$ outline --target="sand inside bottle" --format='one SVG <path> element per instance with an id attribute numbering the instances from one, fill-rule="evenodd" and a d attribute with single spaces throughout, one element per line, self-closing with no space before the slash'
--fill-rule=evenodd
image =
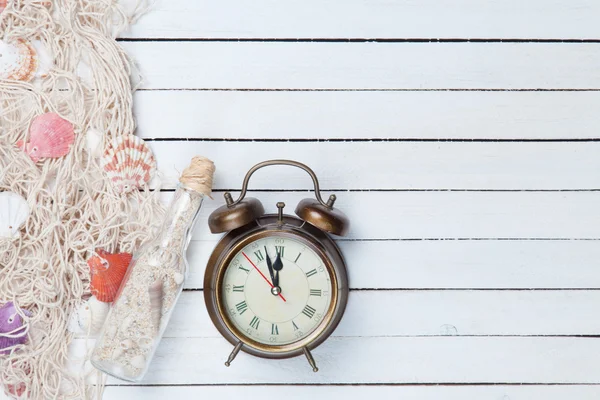
<path id="1" fill-rule="evenodd" d="M 186 272 L 182 244 L 187 241 L 189 226 L 201 204 L 203 196 L 197 193 L 191 194 L 187 192 L 181 195 L 188 199 L 183 206 L 174 211 L 175 217 L 169 231 L 164 233 L 160 243 L 152 243 L 144 250 L 140 251 L 140 257 L 133 260 L 119 293 L 113 304 L 102 333 L 96 345 L 91 362 L 98 368 L 121 379 L 138 380 L 145 372 L 168 321 L 174 306 L 181 292 Z"/>

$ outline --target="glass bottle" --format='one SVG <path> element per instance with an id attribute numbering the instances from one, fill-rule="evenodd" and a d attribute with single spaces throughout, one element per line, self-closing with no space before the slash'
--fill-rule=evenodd
<path id="1" fill-rule="evenodd" d="M 205 196 L 210 194 L 210 186 L 203 193 L 198 187 L 206 188 L 205 181 L 200 185 L 193 181 L 199 177 L 197 173 L 185 181 L 184 176 L 194 163 L 195 158 L 182 176 L 181 181 L 168 208 L 158 237 L 148 243 L 135 253 L 105 322 L 92 354 L 91 361 L 95 368 L 117 378 L 138 383 L 147 371 L 154 354 L 170 318 L 176 302 L 181 294 L 188 271 L 186 251 L 191 239 L 193 227 L 198 216 Z M 214 166 L 210 161 L 203 159 L 209 162 L 209 181 L 211 186 Z"/>

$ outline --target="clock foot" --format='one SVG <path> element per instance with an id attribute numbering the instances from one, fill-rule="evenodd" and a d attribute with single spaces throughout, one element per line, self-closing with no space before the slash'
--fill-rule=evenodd
<path id="1" fill-rule="evenodd" d="M 241 341 L 237 343 L 237 344 L 232 351 L 229 356 L 226 362 L 225 361 L 225 366 L 229 367 L 231 364 L 231 363 L 235 358 L 241 349 L 243 345 L 243 344 Z"/>
<path id="2" fill-rule="evenodd" d="M 311 353 L 307 347 L 304 347 L 303 350 L 306 357 L 309 363 L 313 370 L 313 372 L 318 372 L 318 368 L 316 365 L 316 363 Z"/>

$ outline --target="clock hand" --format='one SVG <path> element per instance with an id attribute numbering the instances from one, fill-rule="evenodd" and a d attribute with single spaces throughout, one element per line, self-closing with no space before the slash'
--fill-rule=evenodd
<path id="1" fill-rule="evenodd" d="M 271 281 L 272 281 L 274 286 L 278 286 L 278 284 L 276 282 L 275 276 L 274 274 L 273 265 L 267 250 L 266 246 L 264 246 L 264 248 L 266 255 L 266 260 L 269 272 L 271 277 Z"/>
<path id="2" fill-rule="evenodd" d="M 274 284 L 278 287 L 280 282 L 279 279 L 279 273 L 283 268 L 283 263 L 281 259 L 281 255 L 278 251 L 277 253 L 277 257 L 272 267 L 275 272 L 275 275 Z M 276 280 L 277 283 L 275 283 Z"/>
<path id="3" fill-rule="evenodd" d="M 274 286 L 262 272 L 258 268 L 244 252 L 242 252 L 243 255 L 246 259 L 256 270 L 273 289 L 274 287 Z M 280 292 L 278 295 L 285 303 L 286 301 L 286 300 Z"/>

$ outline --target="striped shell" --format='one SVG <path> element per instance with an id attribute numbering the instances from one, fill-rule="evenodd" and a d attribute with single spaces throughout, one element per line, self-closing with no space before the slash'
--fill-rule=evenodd
<path id="1" fill-rule="evenodd" d="M 106 150 L 102 159 L 102 166 L 106 172 L 116 191 L 120 193 L 127 193 L 135 189 L 142 188 L 152 177 L 156 169 L 156 162 L 151 150 L 143 140 L 133 135 L 124 135 L 116 138 L 110 142 Z"/>
<path id="2" fill-rule="evenodd" d="M 24 81 L 28 82 L 37 77 L 45 77 L 52 67 L 53 63 L 52 58 L 45 47 L 40 40 L 35 40 L 31 42 L 21 39 L 17 39 L 16 41 L 10 42 L 0 40 L 0 79 L 4 79 Z"/>
<path id="3" fill-rule="evenodd" d="M 104 323 L 110 307 L 108 303 L 100 301 L 93 296 L 82 304 L 76 312 L 76 317 L 78 328 L 87 334 L 94 335 L 99 333 Z"/>
<path id="4" fill-rule="evenodd" d="M 14 42 L 8 42 L 0 40 L 0 79 L 6 79 L 24 81 L 32 81 L 38 68 L 38 59 L 36 50 L 31 43 L 23 39 L 19 39 Z"/>
<path id="5" fill-rule="evenodd" d="M 112 254 L 98 248 L 96 251 L 97 255 L 92 257 L 87 261 L 90 268 L 90 273 L 91 277 L 90 282 L 91 293 L 101 302 L 112 302 L 115 298 L 132 259 L 132 254 L 128 253 L 124 253 Z"/>

